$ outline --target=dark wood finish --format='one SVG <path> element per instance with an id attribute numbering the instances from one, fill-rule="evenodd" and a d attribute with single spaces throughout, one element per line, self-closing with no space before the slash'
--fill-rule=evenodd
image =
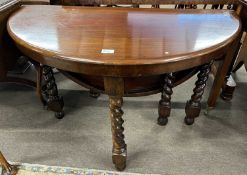
<path id="1" fill-rule="evenodd" d="M 53 66 L 64 70 L 88 75 L 105 76 L 130 77 L 136 77 L 161 74 L 195 67 L 208 62 L 213 58 L 218 58 L 224 53 L 226 48 L 236 37 L 240 30 L 238 20 L 233 11 L 215 10 L 185 10 L 168 10 L 154 9 L 100 8 L 62 7 L 58 6 L 27 6 L 21 8 L 17 13 L 10 18 L 8 28 L 10 34 L 22 51 L 37 61 L 43 64 Z M 116 50 L 114 54 L 101 54 L 101 49 L 112 49 Z M 34 15 L 30 20 L 24 20 L 26 15 Z M 86 20 L 82 20 L 82 17 L 86 14 L 91 17 Z M 207 37 L 215 33 L 219 33 L 219 36 L 213 37 Z M 197 20 L 191 20 L 192 17 L 196 19 L 203 19 L 199 24 Z M 30 38 L 28 41 L 24 41 L 28 34 Z M 38 25 L 27 25 L 36 23 L 39 21 Z M 147 28 L 144 30 L 139 30 L 143 27 Z M 106 23 L 101 23 L 104 18 Z M 178 33 L 182 36 L 175 37 Z M 42 25 L 47 27 L 41 29 Z M 78 20 L 68 20 L 72 18 Z M 214 15 L 207 14 L 212 12 Z M 182 17 L 183 22 L 179 21 Z M 219 15 L 220 19 L 215 17 Z M 224 26 L 220 28 L 217 25 Z M 69 12 L 73 9 L 73 13 Z M 212 25 L 216 27 L 208 27 Z M 177 18 L 178 13 L 180 17 Z M 121 27 L 122 32 L 119 31 Z"/>
<path id="2" fill-rule="evenodd" d="M 245 20 L 247 17 L 247 11 L 243 9 L 243 4 L 240 2 L 236 9 L 236 13 L 240 18 L 242 22 L 242 28 L 240 37 L 237 40 L 237 44 L 236 42 L 233 46 L 234 50 L 231 48 L 229 52 L 229 55 L 231 55 L 226 57 L 228 57 L 232 56 L 232 58 L 228 61 L 231 61 L 229 64 L 227 60 L 226 62 L 226 66 L 228 63 L 228 67 L 221 65 L 221 67 L 223 70 L 224 73 L 227 68 L 227 71 L 225 79 L 224 81 L 221 77 L 221 80 L 217 81 L 218 83 L 215 82 L 214 85 L 220 86 L 219 82 L 225 82 L 221 84 L 222 87 L 221 98 L 224 100 L 230 101 L 232 99 L 234 90 L 236 88 L 233 86 L 228 86 L 228 80 L 231 75 L 231 73 L 237 58 L 245 48 L 241 46 L 242 44 L 240 38 L 242 34 L 243 37 L 243 31 L 246 30 L 247 26 L 246 27 L 247 21 L 247 20 Z M 208 101 L 209 110 L 215 107 L 216 101 L 217 96 L 215 97 L 214 95 L 218 95 L 219 93 L 218 87 L 215 91 L 211 91 Z"/>
<path id="3" fill-rule="evenodd" d="M 170 104 L 169 98 L 173 85 L 176 81 L 170 73 L 194 68 L 206 64 L 201 71 L 191 102 L 199 102 L 203 89 L 200 82 L 205 85 L 209 67 L 208 63 L 215 59 L 224 59 L 223 65 L 218 71 L 218 76 L 225 76 L 227 67 L 231 61 L 231 48 L 238 38 L 241 30 L 241 25 L 238 18 L 233 11 L 225 10 L 175 10 L 120 8 L 94 8 L 47 6 L 24 6 L 8 20 L 8 30 L 18 47 L 27 55 L 41 64 L 58 68 L 69 76 L 77 78 L 73 79 L 89 88 L 109 95 L 110 106 L 109 104 L 112 127 L 113 153 L 112 157 L 117 169 L 121 170 L 125 168 L 127 154 L 122 125 L 123 121 L 122 100 L 123 96 L 138 96 L 152 94 L 160 92 L 164 89 L 160 111 L 161 117 L 168 117 Z M 53 80 L 48 82 L 55 91 L 51 96 L 57 96 L 57 89 Z M 102 49 L 114 50 L 114 53 L 101 53 Z M 218 85 L 223 83 L 217 80 L 213 87 L 220 89 Z M 163 86 L 166 73 L 168 74 L 167 85 Z M 33 16 L 29 21 L 25 20 L 28 16 Z M 167 106 L 164 113 L 162 105 Z"/>
<path id="4" fill-rule="evenodd" d="M 243 65 L 245 65 L 245 68 L 247 68 L 247 62 L 246 64 L 247 58 L 247 38 L 246 35 L 244 39 L 242 39 L 242 40 L 237 47 L 236 51 L 234 55 L 234 59 L 228 71 L 228 74 L 225 80 L 225 82 L 222 88 L 222 91 L 220 95 L 223 100 L 228 101 L 232 100 L 234 93 L 233 95 L 236 86 L 232 86 L 228 85 L 228 79 L 231 75 L 231 74 L 235 72 Z M 247 32 L 247 1 L 245 0 L 239 0 L 239 4 L 237 12 L 241 19 L 243 27 L 243 31 Z"/>
<path id="5" fill-rule="evenodd" d="M 197 76 L 198 78 L 198 79 L 195 84 L 196 86 L 193 90 L 193 95 L 192 95 L 190 100 L 186 103 L 185 112 L 186 112 L 186 116 L 184 120 L 187 125 L 190 125 L 194 123 L 194 119 L 199 116 L 201 109 L 201 102 L 202 96 L 204 92 L 205 86 L 206 88 L 206 83 L 208 79 L 208 77 L 213 61 L 210 62 L 210 63 L 203 65 L 200 69 L 200 71 Z"/>
<path id="6" fill-rule="evenodd" d="M 158 120 L 157 120 L 159 125 L 166 125 L 168 121 L 168 117 L 170 116 L 171 106 L 171 96 L 173 92 L 172 89 L 174 85 L 174 81 L 175 77 L 174 77 L 173 73 L 170 73 L 165 76 L 164 85 L 162 92 L 161 99 L 159 102 L 159 115 Z"/>
<path id="7" fill-rule="evenodd" d="M 116 169 L 120 170 L 121 171 L 125 169 L 126 165 L 127 149 L 127 145 L 125 144 L 123 131 L 124 131 L 123 125 L 124 121 L 122 118 L 123 112 L 121 108 L 123 101 L 124 100 L 120 97 L 114 96 L 110 96 L 109 99 L 109 103 L 111 121 L 112 131 L 113 148 L 112 151 L 112 160 L 115 165 Z"/>
<path id="8" fill-rule="evenodd" d="M 222 4 L 220 5 L 229 4 L 236 4 L 237 2 L 237 0 L 51 0 L 51 4 L 55 4 L 72 5 L 114 5 L 119 5 L 134 4 L 138 5 L 145 4 L 151 4 L 154 6 L 162 4 L 181 4 L 185 5 L 204 4 L 212 4 L 217 5 Z"/>
<path id="9" fill-rule="evenodd" d="M 36 88 L 37 86 L 36 90 L 37 96 L 38 96 L 40 100 L 43 105 L 43 106 L 47 106 L 47 102 L 44 97 L 45 95 L 46 97 L 48 96 L 44 94 L 44 96 L 43 93 L 44 93 L 43 88 L 43 83 L 42 85 L 43 79 L 43 66 L 36 62 L 34 62 L 34 64 L 36 68 L 37 72 L 36 77 L 37 75 L 37 81 Z"/>
<path id="10" fill-rule="evenodd" d="M 13 70 L 14 67 L 17 63 L 18 58 L 24 54 L 18 49 L 13 41 L 10 37 L 7 31 L 7 19 L 9 18 L 10 14 L 18 10 L 19 9 L 21 4 L 26 3 L 28 2 L 26 1 L 12 0 L 13 1 L 8 1 L 2 5 L 0 3 L 0 82 L 7 83 L 14 83 L 21 84 L 32 87 L 37 88 L 37 94 L 43 104 L 46 105 L 46 102 L 42 95 L 41 86 L 42 82 L 42 74 L 41 67 L 36 62 L 32 62 L 34 63 L 37 70 L 37 82 L 35 82 L 31 80 L 25 78 L 15 77 L 15 75 L 8 75 L 8 71 Z M 43 4 L 44 4 L 45 1 L 27 1 L 32 4 L 38 3 Z M 62 113 L 57 113 L 57 116 L 60 118 Z M 48 4 L 48 1 L 45 3 Z"/>
<path id="11" fill-rule="evenodd" d="M 160 4 L 166 5 L 170 5 L 174 4 L 175 9 L 197 9 L 199 5 L 204 4 L 203 9 L 206 9 L 208 5 L 211 5 L 211 9 L 221 9 L 225 8 L 226 5 L 228 10 L 233 10 L 237 10 L 236 9 L 238 2 L 237 0 L 233 1 L 225 0 L 212 0 L 214 1 L 208 0 L 204 1 L 192 0 L 177 1 L 171 0 L 161 1 L 163 0 L 156 0 L 155 2 L 152 0 L 147 0 L 139 2 L 140 3 L 139 5 L 137 1 L 117 1 L 103 0 L 99 1 L 71 0 L 55 0 L 50 2 L 53 4 L 68 5 L 75 5 L 96 6 L 105 5 L 108 7 L 121 7 L 121 5 L 131 4 L 130 5 L 130 7 L 139 8 L 140 4 L 152 4 L 152 8 L 160 8 Z M 185 72 L 183 72 L 179 71 L 174 73 L 175 81 L 175 85 L 181 83 L 186 80 L 192 76 L 196 73 L 197 69 L 192 69 Z M 128 96 L 149 94 L 154 92 L 155 90 L 150 90 L 150 87 L 149 89 L 143 90 L 141 90 L 146 92 L 140 94 L 134 93 L 129 93 Z M 75 81 L 80 84 L 85 84 L 78 79 L 78 76 L 74 76 L 70 74 L 69 77 L 74 81 Z M 97 97 L 97 92 L 96 92 L 92 94 L 92 98 L 93 97 L 95 93 Z M 234 56 L 235 59 L 237 56 L 237 51 Z M 91 88 L 90 90 L 90 95 L 93 91 Z M 160 87 L 157 89 L 161 90 L 160 86 L 156 86 L 155 87 Z M 224 93 L 224 87 L 222 95 L 227 93 Z M 140 88 L 136 91 L 140 92 Z M 240 50 L 238 48 L 236 51 Z M 215 67 L 214 64 L 213 67 Z M 216 69 L 211 69 L 214 70 Z M 225 88 L 228 89 L 230 88 Z M 229 93 L 231 92 L 226 92 Z"/>
<path id="12" fill-rule="evenodd" d="M 3 167 L 4 172 L 2 172 L 7 174 L 5 175 L 13 175 L 17 174 L 17 172 L 16 168 L 12 166 L 8 163 L 6 159 L 3 155 L 1 151 L 0 152 L 0 165 L 4 166 Z"/>
<path id="13" fill-rule="evenodd" d="M 51 67 L 47 66 L 45 66 L 33 60 L 32 59 L 31 63 L 35 66 L 36 72 L 37 81 L 35 85 L 36 89 L 37 96 L 38 96 L 45 109 L 48 109 L 53 111 L 54 113 L 55 111 L 55 117 L 59 119 L 63 118 L 64 117 L 63 106 L 64 106 L 63 99 L 62 97 L 58 95 L 58 91 L 53 73 L 53 71 Z M 49 92 L 48 88 L 52 88 L 51 89 Z"/>
<path id="14" fill-rule="evenodd" d="M 125 86 L 125 95 L 123 96 L 130 97 L 131 97 L 147 95 L 158 93 L 162 91 L 164 79 L 164 75 L 156 75 L 154 76 L 140 77 L 124 78 Z M 101 93 L 104 93 L 104 88 L 103 77 L 97 76 L 91 76 L 83 74 L 79 74 L 71 72 L 60 70 L 60 72 L 64 74 L 67 77 L 80 85 L 87 88 L 91 90 L 90 94 L 93 93 L 97 96 Z M 198 72 L 198 68 L 191 68 L 193 69 L 189 69 L 173 73 L 175 78 L 174 83 L 174 87 L 182 83 L 187 80 Z"/>
<path id="15" fill-rule="evenodd" d="M 239 45 L 241 35 L 239 35 L 237 39 L 232 43 L 231 47 L 229 47 L 228 52 L 225 57 L 224 61 L 220 64 L 216 75 L 214 79 L 218 81 L 214 81 L 213 85 L 211 89 L 207 103 L 208 104 L 208 108 L 210 109 L 214 108 L 216 104 L 216 100 L 218 97 L 220 93 L 221 88 L 223 84 L 228 71 L 230 66 L 231 66 L 233 58 L 234 58 L 235 51 L 236 51 Z"/>
<path id="16" fill-rule="evenodd" d="M 55 111 L 55 117 L 59 119 L 62 119 L 64 116 L 63 108 L 64 104 L 63 99 L 62 97 L 58 95 L 58 91 L 57 87 L 53 73 L 53 71 L 51 67 L 47 66 L 43 66 L 43 75 L 45 83 L 45 89 L 43 89 L 47 100 L 47 106 L 49 110 Z"/>
<path id="17" fill-rule="evenodd" d="M 12 0 L 14 1 L 9 1 L 5 3 L 2 6 L 0 3 L 0 46 L 1 44 L 0 51 L 0 79 L 3 78 L 5 78 L 7 75 L 8 70 L 12 69 L 14 66 L 20 53 L 13 43 L 11 43 L 11 41 L 7 32 L 6 31 L 6 26 L 7 20 L 11 13 L 12 13 L 17 10 L 20 6 L 20 4 L 18 0 Z"/>
<path id="18" fill-rule="evenodd" d="M 124 137 L 124 133 L 123 135 L 124 130 L 123 126 L 122 126 L 124 122 L 123 117 L 122 119 L 123 112 L 121 108 L 123 103 L 123 99 L 122 98 L 124 94 L 124 82 L 123 78 L 109 77 L 105 77 L 104 80 L 104 85 L 106 93 L 109 95 L 109 105 L 111 122 L 112 132 L 112 140 L 113 144 L 112 153 L 112 160 L 115 165 L 116 169 L 121 171 L 125 169 L 126 165 L 127 151 L 127 145 L 125 144 Z"/>

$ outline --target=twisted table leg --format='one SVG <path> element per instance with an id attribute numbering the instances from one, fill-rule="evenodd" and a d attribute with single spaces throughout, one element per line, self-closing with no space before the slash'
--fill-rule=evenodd
<path id="1" fill-rule="evenodd" d="M 4 174 L 9 175 L 15 175 L 17 173 L 16 169 L 9 164 L 1 152 L 0 150 L 0 165 L 2 165 L 4 169 L 2 170 L 4 170 Z"/>
<path id="2" fill-rule="evenodd" d="M 123 101 L 122 97 L 116 97 L 110 96 L 109 100 L 110 116 L 111 120 L 112 136 L 113 145 L 112 154 L 112 158 L 113 162 L 115 165 L 116 169 L 121 171 L 125 169 L 126 165 L 127 149 L 127 147 L 124 140 L 124 133 L 123 135 L 124 129 L 122 125 L 123 125 L 124 121 L 122 118 L 123 112 L 121 108 L 122 106 Z"/>
<path id="3" fill-rule="evenodd" d="M 158 110 L 159 115 L 158 120 L 157 119 L 159 125 L 166 125 L 168 121 L 168 118 L 170 114 L 171 108 L 171 96 L 173 92 L 172 90 L 174 81 L 174 77 L 172 73 L 170 73 L 165 76 L 165 80 L 163 89 L 161 97 L 161 100 L 159 102 L 159 112 Z"/>
<path id="4" fill-rule="evenodd" d="M 55 113 L 55 117 L 59 119 L 62 119 L 64 116 L 63 108 L 64 104 L 63 99 L 62 97 L 58 95 L 58 91 L 57 87 L 53 73 L 53 71 L 51 67 L 47 66 L 43 66 L 43 77 L 45 82 L 45 86 L 44 90 L 47 97 L 47 103 L 48 109 L 54 111 Z"/>
<path id="5" fill-rule="evenodd" d="M 43 94 L 44 90 L 43 92 L 42 84 L 43 70 L 43 65 L 39 64 L 41 63 L 36 63 L 36 61 L 34 64 L 36 68 L 37 72 L 37 79 L 36 88 L 36 92 L 40 100 L 44 107 L 48 106 L 47 105 L 47 102 L 44 97 L 47 97 L 47 94 Z M 46 90 L 46 87 L 45 88 Z"/>
<path id="6" fill-rule="evenodd" d="M 199 116 L 201 109 L 201 103 L 202 95 L 203 95 L 206 84 L 212 63 L 214 62 L 212 60 L 210 63 L 203 65 L 200 69 L 200 71 L 197 76 L 198 78 L 198 79 L 195 84 L 197 86 L 193 89 L 193 93 L 194 92 L 189 101 L 187 101 L 186 108 L 185 107 L 186 116 L 184 120 L 184 121 L 187 125 L 191 125 L 194 123 L 194 119 Z"/>

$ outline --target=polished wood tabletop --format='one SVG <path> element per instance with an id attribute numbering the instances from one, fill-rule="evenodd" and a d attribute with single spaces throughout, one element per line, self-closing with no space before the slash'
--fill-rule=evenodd
<path id="1" fill-rule="evenodd" d="M 166 65 L 176 63 L 176 71 L 196 66 L 204 62 L 208 62 L 208 56 L 204 59 L 201 58 L 207 54 L 223 47 L 231 42 L 239 29 L 240 26 L 239 21 L 233 12 L 221 10 L 174 10 L 107 8 L 89 8 L 73 7 L 51 6 L 24 6 L 9 19 L 8 26 L 8 30 L 10 34 L 17 42 L 20 47 L 31 49 L 39 53 L 34 57 L 38 61 L 45 64 L 47 63 L 64 70 L 85 73 L 89 73 L 88 67 L 97 64 L 101 64 L 107 66 L 125 66 L 148 65 L 158 64 L 164 66 L 155 70 L 134 71 L 123 69 L 118 72 L 114 72 L 114 76 L 139 76 L 145 74 L 157 74 L 164 73 L 165 70 L 171 72 Z M 71 66 L 71 64 L 87 64 L 88 66 L 82 70 L 78 67 Z M 98 75 L 112 75 L 111 70 L 108 69 Z M 58 63 L 58 60 L 66 63 L 70 63 L 65 66 Z M 98 70 L 92 73 L 95 74 Z"/>
<path id="2" fill-rule="evenodd" d="M 193 124 L 195 118 L 199 116 L 201 108 L 201 100 L 212 63 L 215 59 L 222 59 L 210 95 L 209 104 L 214 104 L 232 59 L 239 37 L 241 26 L 239 19 L 233 11 L 217 10 L 181 10 L 113 8 L 97 8 L 50 6 L 23 6 L 8 19 L 8 32 L 15 42 L 19 49 L 32 59 L 40 63 L 43 70 L 45 93 L 49 103 L 55 101 L 54 106 L 64 106 L 58 94 L 51 66 L 57 68 L 79 84 L 109 95 L 109 108 L 111 121 L 113 146 L 112 153 L 112 160 L 118 170 L 122 170 L 126 167 L 127 147 L 124 137 L 123 118 L 123 112 L 122 108 L 124 96 L 133 95 L 140 96 L 162 92 L 161 98 L 159 102 L 159 116 L 157 121 L 159 125 L 166 125 L 170 114 L 172 89 L 174 87 L 175 75 L 180 70 L 186 71 L 189 67 L 199 72 L 191 98 L 187 103 L 185 110 L 186 116 L 184 122 L 189 125 Z M 62 108 L 56 112 L 61 112 Z"/>

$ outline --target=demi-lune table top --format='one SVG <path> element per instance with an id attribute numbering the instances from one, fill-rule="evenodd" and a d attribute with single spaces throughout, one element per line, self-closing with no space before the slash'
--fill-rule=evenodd
<path id="1" fill-rule="evenodd" d="M 221 10 L 194 10 L 140 9 L 118 8 L 94 8 L 51 6 L 38 6 L 24 6 L 11 17 L 8 23 L 8 31 L 20 47 L 27 48 L 41 54 L 31 55 L 38 61 L 45 64 L 57 63 L 55 67 L 70 71 L 75 71 L 69 65 L 71 62 L 79 64 L 85 64 L 90 65 L 95 64 L 99 64 L 107 66 L 128 66 L 176 63 L 179 70 L 196 66 L 207 60 L 202 57 L 230 43 L 236 35 L 240 27 L 240 23 L 234 12 Z M 66 62 L 66 67 L 58 63 L 58 60 Z M 78 68 L 75 72 L 85 73 L 82 69 Z M 160 73 L 165 70 L 158 69 L 154 74 Z M 111 73 L 104 70 L 105 75 L 110 75 Z M 136 72 L 131 72 L 132 76 Z"/>

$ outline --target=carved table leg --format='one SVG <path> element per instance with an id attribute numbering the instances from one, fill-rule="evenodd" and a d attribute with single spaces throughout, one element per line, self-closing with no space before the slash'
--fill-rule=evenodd
<path id="1" fill-rule="evenodd" d="M 43 75 L 45 83 L 45 88 L 44 88 L 47 98 L 47 103 L 48 109 L 54 111 L 55 113 L 55 117 L 59 119 L 62 119 L 64 116 L 63 108 L 64 104 L 63 99 L 62 97 L 58 95 L 58 91 L 57 87 L 53 73 L 53 71 L 51 67 L 47 66 L 43 66 Z"/>
<path id="2" fill-rule="evenodd" d="M 163 89 L 161 97 L 161 100 L 159 102 L 159 109 L 158 114 L 159 112 L 159 116 L 157 121 L 159 125 L 166 125 L 168 121 L 168 118 L 170 114 L 171 108 L 171 96 L 173 92 L 172 89 L 174 81 L 174 77 L 172 73 L 170 73 L 165 76 L 165 80 Z"/>
<path id="3" fill-rule="evenodd" d="M 4 174 L 9 175 L 15 175 L 17 173 L 16 169 L 9 164 L 1 152 L 0 150 L 0 165 L 2 165 L 4 169 Z"/>
<path id="4" fill-rule="evenodd" d="M 46 97 L 48 96 L 43 94 L 42 84 L 43 70 L 43 66 L 41 64 L 37 63 L 35 65 L 37 72 L 37 79 L 36 88 L 36 92 L 40 100 L 44 107 L 47 106 L 47 103 L 44 97 L 44 96 Z"/>
<path id="5" fill-rule="evenodd" d="M 190 97 L 192 98 L 187 102 L 185 110 L 186 114 L 184 121 L 187 125 L 191 125 L 194 123 L 194 119 L 199 116 L 201 109 L 201 102 L 200 102 L 202 98 L 208 77 L 212 63 L 214 62 L 212 61 L 208 64 L 203 65 L 200 69 L 200 71 L 197 76 L 198 78 L 198 79 L 195 84 L 196 86 L 193 90 L 194 94 Z"/>
<path id="6" fill-rule="evenodd" d="M 112 131 L 112 139 L 113 143 L 112 156 L 113 163 L 115 164 L 116 169 L 121 171 L 125 169 L 126 165 L 127 149 L 127 147 L 124 140 L 124 133 L 123 135 L 124 129 L 122 125 L 123 125 L 124 121 L 122 118 L 123 112 L 121 108 L 123 101 L 122 97 L 116 97 L 110 96 L 109 99 L 109 104 L 111 121 Z"/>

